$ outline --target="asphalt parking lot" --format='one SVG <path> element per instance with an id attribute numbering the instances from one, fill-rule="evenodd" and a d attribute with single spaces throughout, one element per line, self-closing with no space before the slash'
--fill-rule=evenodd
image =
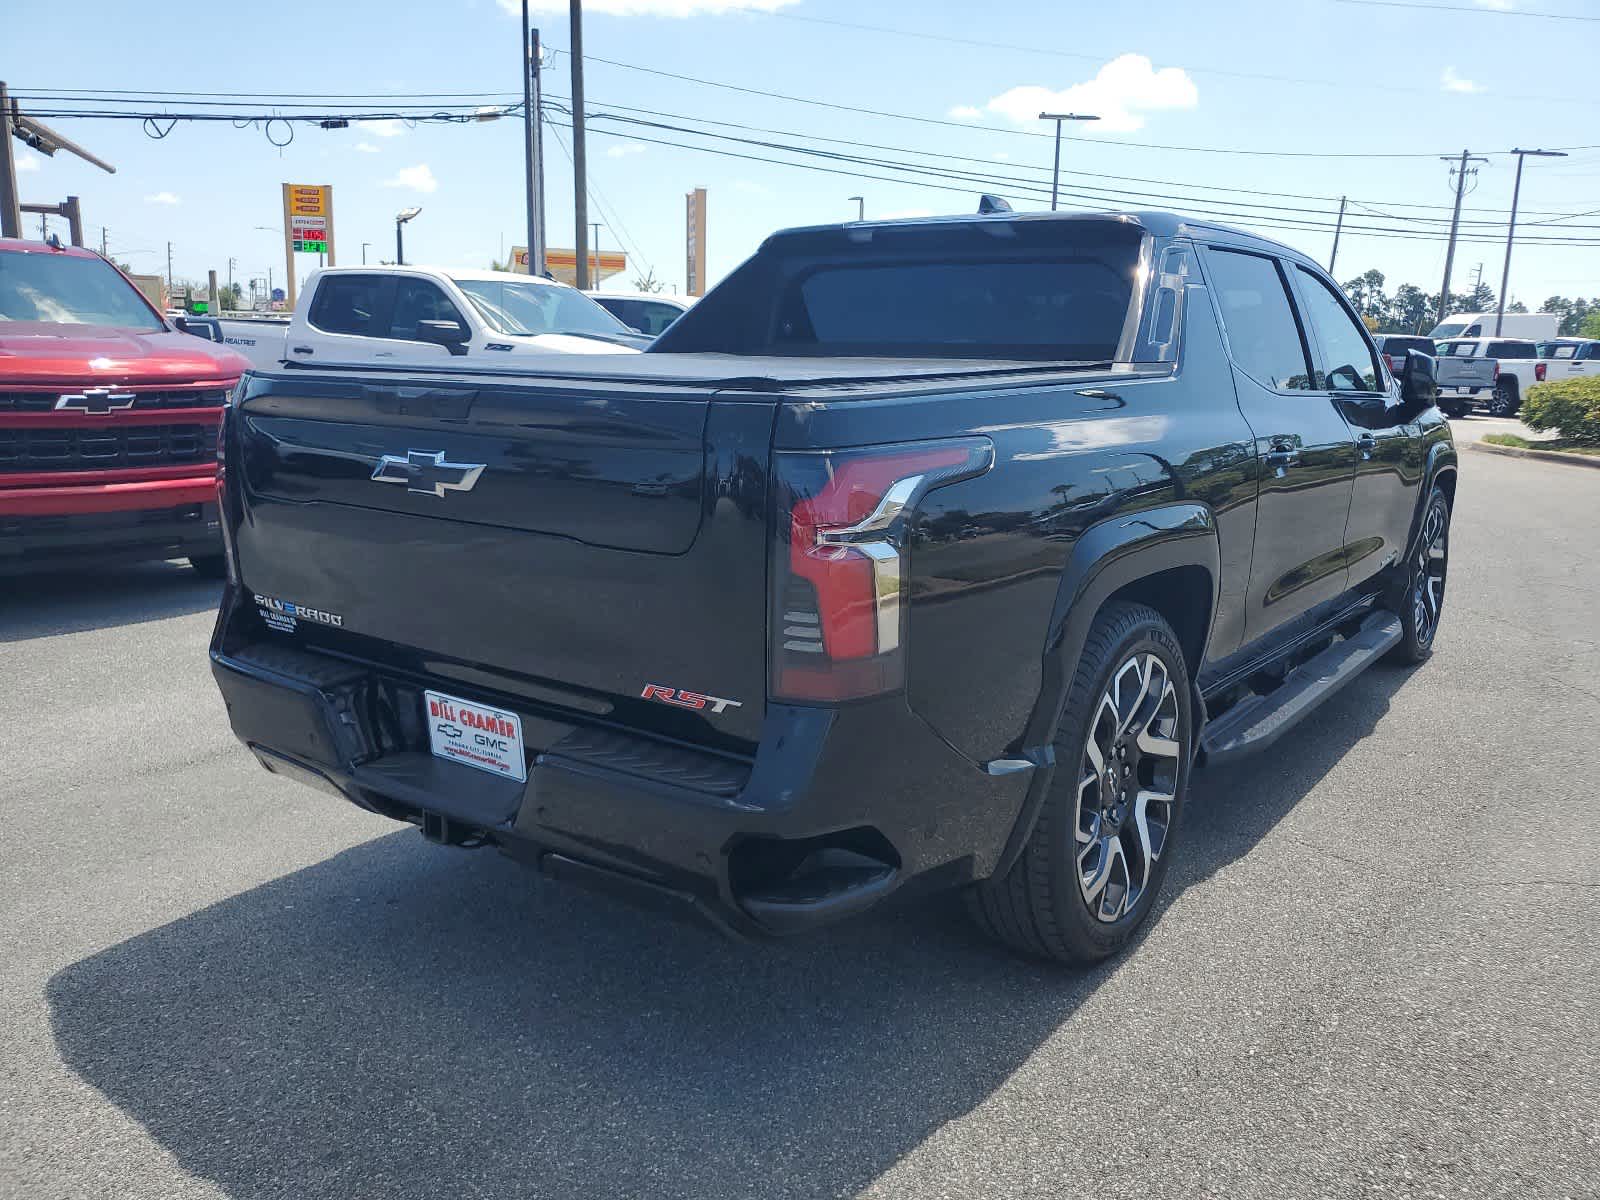
<path id="1" fill-rule="evenodd" d="M 977 939 L 953 901 L 882 914 L 799 943 L 746 947 L 548 883 L 494 854 L 438 850 L 412 832 L 264 774 L 232 739 L 204 661 L 215 590 L 173 563 L 0 586 L 0 1197 L 675 1197 L 1324 1196 L 1575 1197 L 1600 1195 L 1600 772 L 1593 749 L 1600 712 L 1600 471 L 1464 453 L 1444 626 L 1434 661 L 1419 671 L 1371 671 L 1264 759 L 1197 774 L 1183 843 L 1158 920 L 1127 956 L 1086 974 L 1019 962 Z"/>

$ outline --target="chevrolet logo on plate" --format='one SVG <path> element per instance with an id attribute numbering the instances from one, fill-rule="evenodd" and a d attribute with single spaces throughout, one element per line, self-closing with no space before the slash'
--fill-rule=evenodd
<path id="1" fill-rule="evenodd" d="M 106 415 L 113 411 L 131 408 L 136 399 L 134 393 L 119 393 L 107 388 L 85 390 L 80 393 L 60 395 L 54 406 L 55 410 L 74 410 L 96 415 Z"/>
<path id="2" fill-rule="evenodd" d="M 487 464 L 467 464 L 445 462 L 445 452 L 409 450 L 405 455 L 382 455 L 371 477 L 374 481 L 404 484 L 409 492 L 444 497 L 446 491 L 471 491 Z"/>

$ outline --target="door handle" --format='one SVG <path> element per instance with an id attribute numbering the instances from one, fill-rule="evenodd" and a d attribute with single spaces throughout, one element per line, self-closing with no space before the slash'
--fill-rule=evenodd
<path id="1" fill-rule="evenodd" d="M 1297 461 L 1299 457 L 1299 450 L 1289 442 L 1280 440 L 1272 442 L 1268 451 L 1264 456 L 1265 461 L 1270 465 L 1276 467 L 1285 467 Z"/>
<path id="2" fill-rule="evenodd" d="M 1357 449 L 1363 459 L 1370 459 L 1378 443 L 1374 435 L 1363 432 L 1356 440 Z"/>
<path id="3" fill-rule="evenodd" d="M 291 348 L 292 353 L 309 355 L 313 354 L 313 350 L 311 347 L 303 346 L 296 346 Z"/>

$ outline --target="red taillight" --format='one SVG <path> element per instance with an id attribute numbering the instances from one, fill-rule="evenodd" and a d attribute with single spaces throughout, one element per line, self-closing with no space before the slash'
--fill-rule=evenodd
<path id="1" fill-rule="evenodd" d="M 842 700 L 890 691 L 903 681 L 903 581 L 905 525 L 917 502 L 929 489 L 982 473 L 993 459 L 992 444 L 985 438 L 822 452 L 776 452 L 774 462 L 780 529 L 773 572 L 773 697 L 794 700 Z"/>
<path id="2" fill-rule="evenodd" d="M 1396 369 L 1393 359 L 1390 353 L 1384 352 L 1382 356 L 1386 366 L 1391 375 L 1395 375 Z"/>
<path id="3" fill-rule="evenodd" d="M 1498 361 L 1496 361 L 1493 366 L 1492 380 L 1497 383 L 1500 371 L 1500 365 Z"/>
<path id="4" fill-rule="evenodd" d="M 1546 380 L 1547 374 L 1547 363 L 1538 361 L 1535 365 L 1535 378 L 1537 382 L 1542 382 Z"/>

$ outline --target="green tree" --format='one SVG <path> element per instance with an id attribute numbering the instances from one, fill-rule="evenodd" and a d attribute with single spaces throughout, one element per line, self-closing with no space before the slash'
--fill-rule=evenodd
<path id="1" fill-rule="evenodd" d="M 219 306 L 221 310 L 239 310 L 244 308 L 243 289 L 240 284 L 219 284 Z"/>
<path id="2" fill-rule="evenodd" d="M 1494 291 L 1487 285 L 1480 281 L 1470 295 L 1468 301 L 1470 308 L 1466 311 L 1477 312 L 1485 312 L 1494 311 L 1497 306 L 1497 297 Z"/>
<path id="3" fill-rule="evenodd" d="M 1513 300 L 1507 306 L 1506 312 L 1511 313 L 1527 314 L 1529 310 L 1521 300 Z"/>
<path id="4" fill-rule="evenodd" d="M 636 277 L 633 282 L 637 291 L 644 293 L 658 293 L 664 290 L 664 283 L 656 279 L 653 267 L 644 274 Z"/>
<path id="5" fill-rule="evenodd" d="M 1431 326 L 1432 302 L 1428 294 L 1414 284 L 1403 284 L 1396 291 L 1390 306 L 1388 323 L 1391 328 L 1415 334 L 1420 333 Z"/>
<path id="6" fill-rule="evenodd" d="M 1383 290 L 1385 281 L 1385 274 L 1375 269 L 1369 269 L 1360 276 L 1343 284 L 1343 289 L 1358 313 L 1364 317 L 1370 316 L 1382 320 L 1386 314 L 1389 301 Z"/>
<path id="7" fill-rule="evenodd" d="M 1596 339 L 1600 339 L 1600 312 L 1592 309 L 1581 323 L 1579 331 L 1580 336 Z"/>

